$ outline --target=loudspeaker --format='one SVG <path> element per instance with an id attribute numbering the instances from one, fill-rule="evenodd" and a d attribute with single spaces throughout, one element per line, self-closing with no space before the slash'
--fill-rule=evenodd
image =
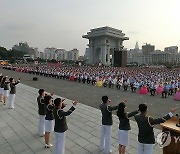
<path id="1" fill-rule="evenodd" d="M 121 67 L 122 65 L 122 51 L 114 50 L 114 66 L 117 67 Z"/>
<path id="2" fill-rule="evenodd" d="M 127 61 L 127 51 L 118 50 L 114 50 L 114 66 L 117 67 L 126 67 Z"/>
<path id="3" fill-rule="evenodd" d="M 38 77 L 33 77 L 33 81 L 38 81 Z"/>

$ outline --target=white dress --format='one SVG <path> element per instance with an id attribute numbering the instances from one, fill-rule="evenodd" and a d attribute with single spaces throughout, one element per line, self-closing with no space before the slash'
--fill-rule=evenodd
<path id="1" fill-rule="evenodd" d="M 129 130 L 119 130 L 118 133 L 118 141 L 119 145 L 121 145 L 128 146 L 129 140 Z"/>

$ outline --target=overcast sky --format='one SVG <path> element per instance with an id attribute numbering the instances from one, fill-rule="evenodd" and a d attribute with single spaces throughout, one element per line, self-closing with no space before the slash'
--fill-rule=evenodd
<path id="1" fill-rule="evenodd" d="M 81 55 L 84 54 L 85 49 L 87 46 L 88 41 L 82 38 L 82 35 L 87 33 L 90 29 L 105 26 L 110 26 L 122 30 L 130 40 L 124 42 L 124 46 L 128 48 L 134 48 L 136 41 L 138 41 L 140 48 L 144 42 L 150 43 L 156 46 L 156 49 L 160 49 L 162 50 L 167 46 L 176 45 L 180 47 L 180 0 L 0 0 L 0 46 L 3 46 L 9 49 L 15 44 L 26 41 L 33 47 L 38 47 L 40 51 L 43 51 L 45 47 L 52 47 L 63 48 L 69 50 L 75 48 L 79 49 Z"/>

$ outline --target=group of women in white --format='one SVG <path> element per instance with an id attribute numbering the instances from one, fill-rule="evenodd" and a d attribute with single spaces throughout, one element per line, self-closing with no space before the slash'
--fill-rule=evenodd
<path id="1" fill-rule="evenodd" d="M 8 79 L 8 76 L 3 76 L 1 73 L 0 75 L 0 102 L 2 102 L 5 106 L 7 102 L 7 98 L 9 97 L 9 109 L 13 109 L 14 107 L 14 103 L 16 91 L 16 86 L 20 81 L 20 77 L 18 81 L 15 81 L 13 77 L 12 79 L 12 77 Z"/>

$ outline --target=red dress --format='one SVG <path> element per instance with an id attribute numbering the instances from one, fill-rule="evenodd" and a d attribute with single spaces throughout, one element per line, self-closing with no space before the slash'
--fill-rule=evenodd
<path id="1" fill-rule="evenodd" d="M 146 86 L 142 86 L 140 90 L 139 89 L 139 94 L 148 94 L 148 91 Z"/>

